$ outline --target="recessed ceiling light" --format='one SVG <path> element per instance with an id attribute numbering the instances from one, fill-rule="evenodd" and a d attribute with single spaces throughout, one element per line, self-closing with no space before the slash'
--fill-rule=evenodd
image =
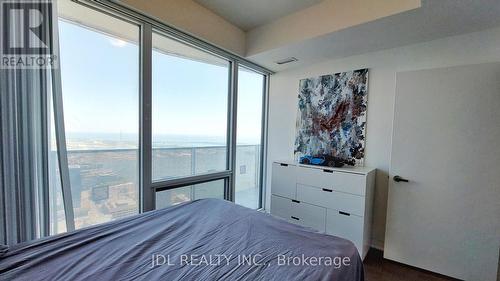
<path id="1" fill-rule="evenodd" d="M 298 61 L 298 59 L 294 57 L 290 57 L 274 62 L 279 65 L 280 65 L 289 63 Z"/>

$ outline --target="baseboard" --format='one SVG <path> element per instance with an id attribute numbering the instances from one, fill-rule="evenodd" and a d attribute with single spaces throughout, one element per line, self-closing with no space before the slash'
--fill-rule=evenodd
<path id="1" fill-rule="evenodd" d="M 372 239 L 371 248 L 378 249 L 376 250 L 384 251 L 384 242 L 379 240 Z"/>

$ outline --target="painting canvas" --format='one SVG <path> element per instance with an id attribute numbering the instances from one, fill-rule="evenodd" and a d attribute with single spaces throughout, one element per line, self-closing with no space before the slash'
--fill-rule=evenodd
<path id="1" fill-rule="evenodd" d="M 298 110 L 296 126 L 295 155 L 296 159 L 305 156 L 329 155 L 344 159 L 347 164 L 351 165 L 362 166 L 364 161 L 368 82 L 368 69 L 356 70 L 300 80 L 299 87 L 299 93 Z"/>

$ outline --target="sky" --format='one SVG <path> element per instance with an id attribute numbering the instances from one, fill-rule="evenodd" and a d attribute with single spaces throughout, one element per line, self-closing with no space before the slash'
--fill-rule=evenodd
<path id="1" fill-rule="evenodd" d="M 102 134 L 113 135 L 137 135 L 139 119 L 139 49 L 137 45 L 66 21 L 59 21 L 59 32 L 63 98 L 66 130 L 69 138 L 73 135 L 90 135 Z M 225 140 L 227 121 L 228 66 L 215 65 L 164 54 L 153 51 L 153 141 L 169 135 L 186 136 L 205 136 Z M 238 143 L 258 143 L 260 139 L 263 76 L 247 71 L 239 71 L 238 122 Z"/>

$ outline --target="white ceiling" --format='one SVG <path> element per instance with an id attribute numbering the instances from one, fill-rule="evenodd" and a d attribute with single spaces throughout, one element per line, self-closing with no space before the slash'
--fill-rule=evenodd
<path id="1" fill-rule="evenodd" d="M 290 68 L 308 65 L 326 60 L 351 56 L 428 41 L 436 39 L 485 29 L 500 26 L 500 0 L 422 0 L 422 7 L 417 9 L 387 17 L 367 23 L 345 29 L 322 36 L 264 51 L 248 57 L 251 60 L 274 71 L 278 71 Z M 274 62 L 288 57 L 296 57 L 300 61 L 283 65 L 278 65 Z"/>
<path id="2" fill-rule="evenodd" d="M 214 12 L 245 31 L 270 22 L 274 20 L 321 2 L 323 0 L 195 0 L 196 2 Z"/>

